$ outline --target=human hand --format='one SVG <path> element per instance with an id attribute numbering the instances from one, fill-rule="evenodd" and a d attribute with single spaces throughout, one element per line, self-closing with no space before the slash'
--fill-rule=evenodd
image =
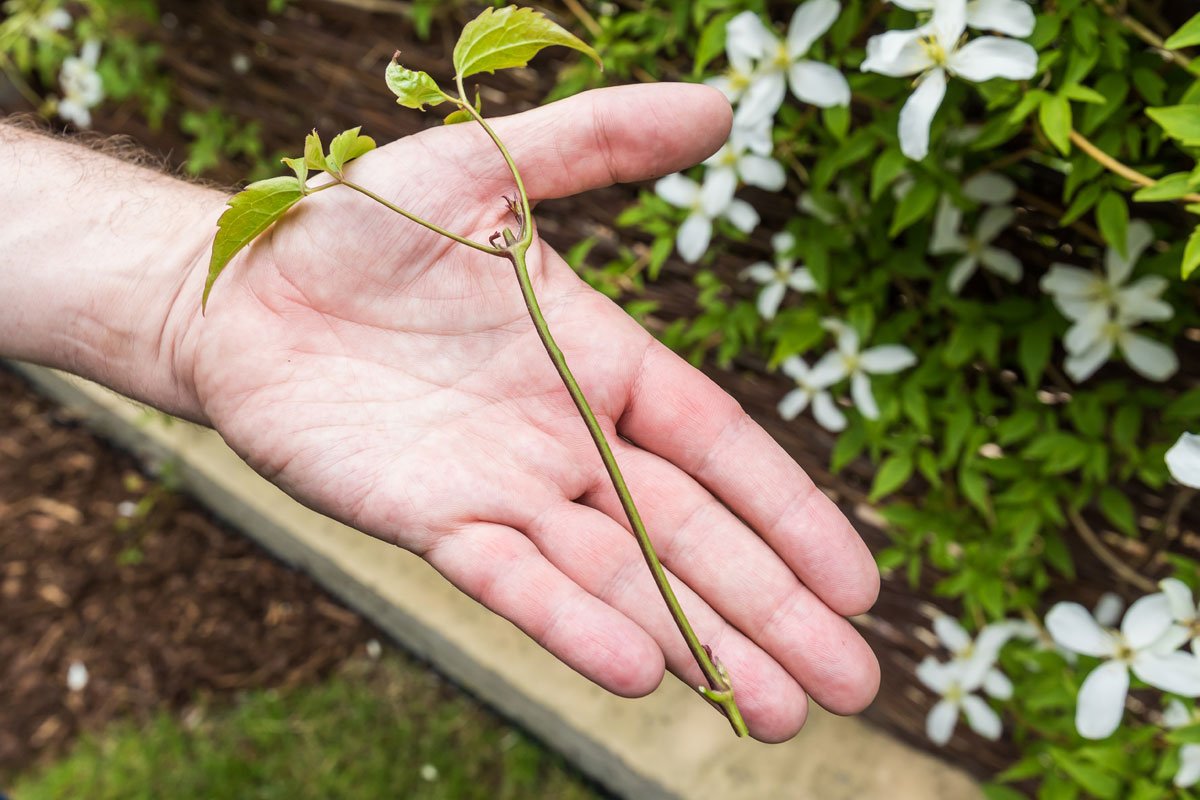
<path id="1" fill-rule="evenodd" d="M 573 668 L 613 692 L 633 697 L 655 689 L 666 666 L 692 686 L 704 681 L 657 593 L 593 443 L 536 336 L 508 261 L 462 247 L 398 217 L 352 192 L 337 189 L 310 197 L 242 255 L 214 291 L 205 319 L 193 314 L 177 341 L 176 361 L 205 417 L 250 464 L 307 505 L 422 556 L 462 590 L 508 619 Z M 696 631 L 734 675 L 738 703 L 754 737 L 771 742 L 790 738 L 804 722 L 806 693 L 835 713 L 858 712 L 876 692 L 879 669 L 869 648 L 841 615 L 865 612 L 877 596 L 878 576 L 870 554 L 839 511 L 724 391 L 657 342 L 611 302 L 588 287 L 540 240 L 530 251 L 529 268 L 543 311 L 610 441 L 650 533 Z M 730 110 L 722 96 L 702 86 L 661 85 L 601 90 L 492 123 L 512 151 L 533 200 L 561 197 L 620 181 L 639 180 L 686 167 L 716 150 L 729 130 Z M 405 138 L 354 161 L 347 175 L 398 205 L 479 242 L 512 222 L 501 196 L 512 190 L 508 171 L 485 135 L 473 125 L 455 125 Z M 178 304 L 198 304 L 198 293 L 182 292 Z"/>

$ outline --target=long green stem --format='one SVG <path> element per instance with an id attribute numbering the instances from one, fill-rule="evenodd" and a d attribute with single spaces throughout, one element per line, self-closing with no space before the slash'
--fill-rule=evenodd
<path id="1" fill-rule="evenodd" d="M 581 388 L 571 372 L 564 356 L 554 340 L 537 301 L 527 267 L 526 258 L 535 230 L 528 195 L 516 165 L 501 139 L 473 106 L 465 100 L 461 78 L 457 78 L 460 97 L 445 96 L 471 115 L 496 145 L 511 173 L 520 197 L 521 209 L 521 235 L 519 240 L 507 241 L 508 247 L 505 254 L 512 260 L 526 306 L 542 343 L 586 425 L 598 451 L 659 591 L 709 686 L 697 686 L 697 691 L 725 714 L 739 737 L 748 735 L 748 729 L 737 705 L 729 674 L 699 640 L 678 601 L 639 514 L 608 442 Z"/>
<path id="2" fill-rule="evenodd" d="M 507 252 L 503 248 L 493 247 L 454 233 L 409 212 L 397 206 L 364 187 L 343 178 L 333 176 L 337 182 L 366 196 L 410 220 L 454 241 L 485 253 L 498 256 L 506 256 Z"/>
<path id="3" fill-rule="evenodd" d="M 554 340 L 535 296 L 526 263 L 527 246 L 517 244 L 510 252 L 525 303 L 542 343 L 585 423 L 613 484 L 646 562 L 679 630 L 710 685 L 697 688 L 699 692 L 723 710 L 738 736 L 746 736 L 747 729 L 738 709 L 727 672 L 713 660 L 695 633 L 679 603 L 640 516 L 609 444 L 582 390 L 569 368 L 564 355 Z"/>

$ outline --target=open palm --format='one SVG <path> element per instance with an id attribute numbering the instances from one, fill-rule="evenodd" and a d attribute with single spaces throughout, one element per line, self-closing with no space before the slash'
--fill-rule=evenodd
<path id="1" fill-rule="evenodd" d="M 611 691 L 632 697 L 655 689 L 666 667 L 693 685 L 704 682 L 655 588 L 586 428 L 537 338 L 509 262 L 448 241 L 341 186 L 309 197 L 231 265 L 214 290 L 207 317 L 193 325 L 194 381 L 207 418 L 250 464 L 307 505 L 420 555 L 465 592 L 513 622 L 566 663 Z M 586 286 L 552 250 L 538 240 L 530 251 L 529 268 L 544 314 L 607 435 L 660 555 L 697 633 L 728 666 L 751 734 L 763 740 L 786 740 L 804 723 L 806 694 L 839 714 L 860 710 L 876 692 L 879 669 L 869 649 L 842 615 L 864 612 L 875 598 L 879 582 L 871 557 L 845 519 L 784 452 L 718 387 L 658 343 L 612 303 Z M 722 96 L 700 86 L 661 85 L 597 91 L 493 123 L 513 153 L 533 200 L 565 196 L 618 181 L 642 179 L 688 166 L 718 148 L 728 130 L 730 111 Z M 513 222 L 501 197 L 513 188 L 499 154 L 477 126 L 464 124 L 427 131 L 371 152 L 348 167 L 348 176 L 398 205 L 479 242 Z"/>

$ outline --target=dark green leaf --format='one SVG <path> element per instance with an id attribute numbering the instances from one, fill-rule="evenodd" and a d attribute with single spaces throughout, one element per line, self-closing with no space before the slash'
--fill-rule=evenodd
<path id="1" fill-rule="evenodd" d="M 435 106 L 447 100 L 433 79 L 426 72 L 409 70 L 398 63 L 399 51 L 397 52 L 386 69 L 385 78 L 388 88 L 396 95 L 398 104 L 408 108 L 423 110 L 426 105 Z"/>
<path id="2" fill-rule="evenodd" d="M 232 258 L 285 213 L 305 195 L 297 178 L 284 176 L 261 181 L 251 184 L 228 201 L 229 207 L 218 220 L 218 230 L 214 240 L 208 274 L 202 298 L 202 311 L 205 307 L 214 283 Z"/>
<path id="3" fill-rule="evenodd" d="M 930 182 L 922 181 L 915 184 L 904 196 L 896 206 L 888 236 L 893 238 L 919 220 L 927 216 L 932 210 L 939 196 L 938 186 Z"/>
<path id="4" fill-rule="evenodd" d="M 525 66 L 538 52 L 547 47 L 557 45 L 569 47 L 585 54 L 602 66 L 601 59 L 593 48 L 540 13 L 531 9 L 508 6 L 497 10 L 489 7 L 465 26 L 454 49 L 453 60 L 459 79 L 478 73 Z"/>
<path id="5" fill-rule="evenodd" d="M 1098 498 L 1100 507 L 1106 518 L 1121 532 L 1128 536 L 1136 536 L 1137 528 L 1134 507 L 1126 495 L 1114 487 L 1107 486 L 1102 488 Z"/>

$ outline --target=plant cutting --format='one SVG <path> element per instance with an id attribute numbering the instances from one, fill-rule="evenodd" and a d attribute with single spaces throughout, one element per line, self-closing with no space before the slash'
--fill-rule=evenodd
<path id="1" fill-rule="evenodd" d="M 306 138 L 303 156 L 283 159 L 295 174 L 252 183 L 229 200 L 229 207 L 219 219 L 201 305 L 206 308 L 214 283 L 236 254 L 270 228 L 303 198 L 339 185 L 351 189 L 411 221 L 453 241 L 512 263 L 527 311 L 543 345 L 588 430 L 658 588 L 708 685 L 696 686 L 699 694 L 726 716 L 738 736 L 747 736 L 747 728 L 736 703 L 731 676 L 715 655 L 698 639 L 671 587 L 600 424 L 553 337 L 536 299 L 526 259 L 537 233 L 529 197 L 517 166 L 504 143 L 484 117 L 477 94 L 474 102 L 469 101 L 463 80 L 478 74 L 525 66 L 540 50 L 553 45 L 567 46 L 600 62 L 594 49 L 538 12 L 513 6 L 486 10 L 465 26 L 453 52 L 455 90 L 445 91 L 428 73 L 404 68 L 398 52 L 386 70 L 386 83 L 401 106 L 419 110 L 449 102 L 454 108 L 445 123 L 477 123 L 496 146 L 512 177 L 514 196 L 502 198 L 514 224 L 495 232 L 485 243 L 451 231 L 452 222 L 426 220 L 390 202 L 346 176 L 345 165 L 375 148 L 375 142 L 356 128 L 341 132 L 325 147 L 315 131 Z M 309 176 L 326 175 L 309 186 Z"/>

